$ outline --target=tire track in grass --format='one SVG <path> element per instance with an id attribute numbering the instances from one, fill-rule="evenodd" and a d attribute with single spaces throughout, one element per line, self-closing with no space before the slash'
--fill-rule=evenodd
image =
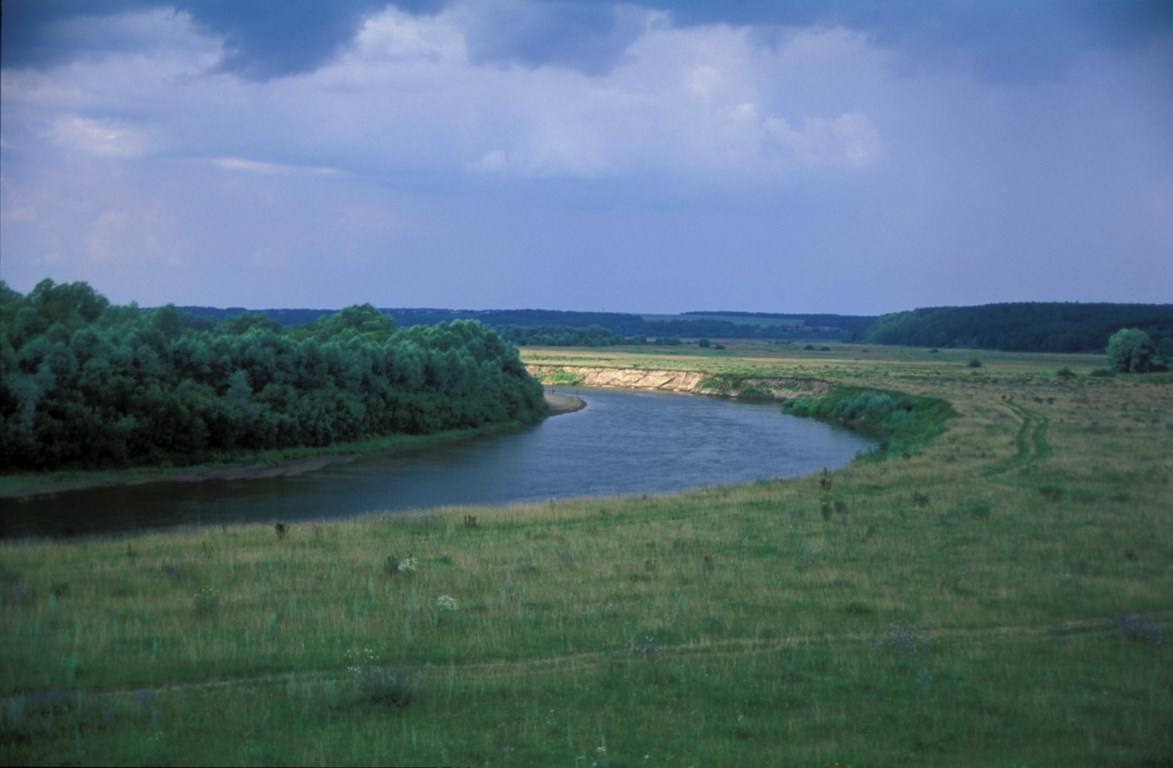
<path id="1" fill-rule="evenodd" d="M 1073 637 L 1105 636 L 1122 632 L 1119 614 L 1114 616 L 1035 624 L 999 625 L 984 627 L 940 627 L 934 628 L 890 627 L 882 631 L 836 634 L 798 634 L 766 639 L 742 638 L 671 645 L 614 648 L 518 659 L 494 659 L 457 663 L 452 662 L 376 665 L 372 669 L 402 669 L 425 674 L 455 672 L 493 678 L 595 668 L 611 662 L 643 658 L 650 662 L 660 659 L 667 661 L 745 656 L 804 646 L 859 644 L 881 645 L 894 631 L 903 632 L 914 641 L 983 639 L 1008 641 L 1027 640 L 1050 636 L 1058 640 Z M 159 693 L 184 693 L 252 686 L 268 686 L 302 681 L 329 682 L 335 683 L 349 679 L 352 675 L 345 668 L 329 667 L 234 677 L 224 679 L 168 683 L 130 688 L 74 688 L 64 691 L 71 695 L 102 697 L 134 694 L 143 691 Z M 1162 629 L 1173 623 L 1173 610 L 1149 614 L 1149 620 Z M 24 690 L 0 697 L 0 705 L 24 697 L 47 693 L 39 690 Z"/>
<path id="2" fill-rule="evenodd" d="M 1053 452 L 1047 438 L 1049 419 L 1033 412 L 1025 407 L 1009 401 L 1003 405 L 1020 419 L 1021 423 L 1015 437 L 1016 450 L 1014 455 L 998 460 L 986 466 L 982 472 L 983 476 L 990 477 L 1007 474 L 1015 470 L 1019 470 L 1048 458 Z"/>

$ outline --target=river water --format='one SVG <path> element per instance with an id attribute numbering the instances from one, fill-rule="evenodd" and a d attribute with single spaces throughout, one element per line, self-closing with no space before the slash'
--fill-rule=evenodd
<path id="1" fill-rule="evenodd" d="M 559 392 L 577 394 L 587 402 L 586 409 L 554 417 L 519 433 L 481 437 L 397 455 L 371 456 L 294 477 L 151 484 L 75 491 L 21 500 L 0 499 L 0 538 L 124 532 L 146 529 L 239 522 L 298 521 L 343 518 L 370 512 L 392 512 L 452 505 L 486 505 L 577 496 L 669 492 L 695 487 L 799 475 L 844 465 L 874 443 L 851 432 L 819 422 L 782 415 L 777 405 L 744 403 L 707 397 L 635 391 L 558 388 Z"/>

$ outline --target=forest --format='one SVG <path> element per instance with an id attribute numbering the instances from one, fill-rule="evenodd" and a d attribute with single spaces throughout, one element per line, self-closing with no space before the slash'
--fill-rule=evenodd
<path id="1" fill-rule="evenodd" d="M 621 336 L 601 326 L 593 325 L 579 327 L 569 326 L 527 326 L 505 325 L 494 328 L 498 333 L 511 342 L 520 346 L 555 346 L 603 347 L 625 344 L 644 344 L 648 340 L 643 336 Z"/>
<path id="2" fill-rule="evenodd" d="M 399 326 L 427 325 L 460 319 L 475 320 L 496 329 L 517 343 L 554 346 L 568 345 L 556 340 L 571 338 L 564 333 L 570 333 L 579 340 L 571 343 L 577 346 L 608 346 L 655 338 L 824 339 L 847 340 L 871 323 L 874 317 L 820 314 L 774 314 L 739 312 L 688 312 L 676 315 L 645 315 L 609 312 L 589 312 L 525 309 L 513 310 L 461 310 L 426 308 L 380 308 L 380 312 L 392 317 Z M 305 324 L 330 312 L 318 309 L 275 308 L 256 310 L 284 325 Z M 248 312 L 243 308 L 220 308 L 200 306 L 182 306 L 180 311 L 213 322 Z M 551 342 L 529 340 L 536 334 L 555 340 Z M 600 329 L 609 332 L 610 336 L 599 334 Z"/>
<path id="3" fill-rule="evenodd" d="M 1030 352 L 1104 352 L 1111 334 L 1125 327 L 1137 328 L 1149 334 L 1160 353 L 1165 357 L 1173 357 L 1173 305 L 1089 303 L 1053 303 L 1032 302 L 996 304 L 968 307 L 934 307 L 883 315 L 859 335 L 862 342 L 933 347 L 965 347 Z"/>
<path id="4" fill-rule="evenodd" d="M 157 463 L 188 464 L 238 452 L 301 446 L 319 446 L 396 433 L 419 434 L 508 422 L 534 422 L 546 413 L 541 386 L 527 374 L 514 347 L 481 323 L 464 320 L 406 328 L 369 305 L 353 306 L 299 326 L 285 327 L 266 315 L 238 314 L 216 323 L 186 315 L 170 305 L 150 310 L 112 304 L 84 282 L 58 284 L 46 279 L 25 296 L 0 281 L 0 461 L 6 469 L 98 468 Z"/>

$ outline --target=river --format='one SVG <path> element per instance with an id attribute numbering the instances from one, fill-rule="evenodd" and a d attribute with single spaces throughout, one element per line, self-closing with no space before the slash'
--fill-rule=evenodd
<path id="1" fill-rule="evenodd" d="M 588 402 L 584 410 L 549 418 L 539 425 L 517 433 L 487 436 L 396 455 L 374 455 L 293 477 L 105 487 L 23 499 L 0 499 L 0 538 L 129 532 L 182 525 L 338 519 L 370 512 L 392 512 L 452 505 L 487 505 L 578 496 L 670 492 L 695 487 L 801 475 L 846 464 L 874 443 L 846 430 L 815 421 L 782 415 L 776 404 L 753 404 L 700 396 L 559 387 L 559 392 L 576 394 Z"/>

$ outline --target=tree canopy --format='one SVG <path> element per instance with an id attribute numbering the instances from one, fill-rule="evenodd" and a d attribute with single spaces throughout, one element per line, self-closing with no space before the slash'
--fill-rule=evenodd
<path id="1" fill-rule="evenodd" d="M 60 284 L 45 279 L 25 297 L 0 281 L 0 461 L 6 469 L 98 468 L 143 463 L 191 463 L 226 453 L 298 446 L 317 446 L 395 433 L 417 434 L 510 421 L 534 421 L 546 412 L 540 385 L 527 375 L 515 348 L 479 322 L 463 320 L 398 330 L 393 320 L 369 305 L 349 307 L 305 325 L 286 328 L 264 315 L 237 315 L 215 325 L 167 306 L 152 310 L 113 305 L 84 282 Z"/>

